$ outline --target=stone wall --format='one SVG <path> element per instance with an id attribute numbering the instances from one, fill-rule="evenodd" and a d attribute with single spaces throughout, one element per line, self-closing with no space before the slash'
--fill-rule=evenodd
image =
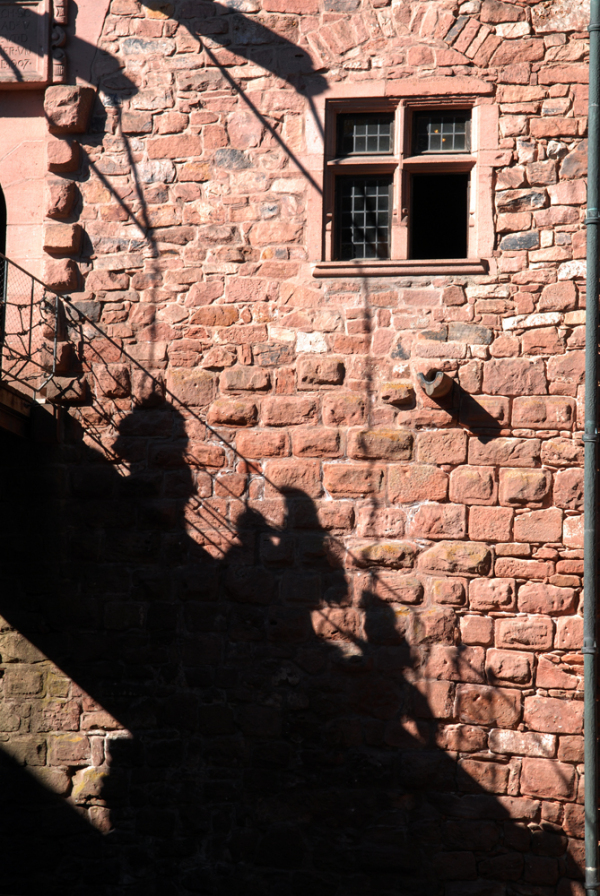
<path id="1" fill-rule="evenodd" d="M 17 858 L 21 830 L 46 856 L 44 892 L 210 894 L 443 894 L 447 896 L 582 896 L 582 482 L 586 57 L 585 12 L 549 2 L 332 0 L 234 0 L 230 3 L 111 1 L 95 63 L 98 96 L 64 85 L 46 92 L 53 212 L 46 230 L 47 280 L 65 290 L 93 323 L 69 330 L 79 360 L 60 374 L 74 383 L 60 447 L 5 444 L 3 500 L 12 502 L 26 481 L 26 500 L 5 526 L 2 563 L 15 585 L 3 611 L 3 747 L 33 778 L 9 770 Z M 496 245 L 487 275 L 314 278 L 306 248 L 316 221 L 306 215 L 310 184 L 293 160 L 310 158 L 311 98 L 327 90 L 394 84 L 431 77 L 488 81 L 501 116 L 494 167 Z M 417 376 L 433 367 L 452 378 L 452 390 L 439 400 L 427 396 Z M 65 835 L 50 850 L 40 817 Z"/>

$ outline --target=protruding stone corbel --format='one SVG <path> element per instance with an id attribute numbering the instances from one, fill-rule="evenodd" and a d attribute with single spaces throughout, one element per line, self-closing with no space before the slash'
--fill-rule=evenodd
<path id="1" fill-rule="evenodd" d="M 424 373 L 418 372 L 417 377 L 420 385 L 424 392 L 430 397 L 436 399 L 443 397 L 449 393 L 452 388 L 453 380 L 444 372 L 435 368 L 431 368 Z"/>

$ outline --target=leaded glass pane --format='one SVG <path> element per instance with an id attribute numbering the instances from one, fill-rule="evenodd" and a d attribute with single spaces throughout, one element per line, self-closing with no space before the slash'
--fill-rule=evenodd
<path id="1" fill-rule="evenodd" d="M 337 154 L 341 156 L 373 154 L 390 154 L 393 150 L 393 113 L 365 113 L 361 114 L 338 114 L 338 129 Z"/>
<path id="2" fill-rule="evenodd" d="M 470 151 L 470 117 L 468 112 L 464 111 L 436 111 L 417 113 L 415 117 L 415 145 L 414 150 L 416 154 L 429 153 L 453 153 Z"/>
<path id="3" fill-rule="evenodd" d="M 392 181 L 392 176 L 364 176 L 360 177 L 338 177 L 337 182 L 337 231 L 338 257 L 342 260 L 376 258 L 385 259 L 390 257 L 389 245 L 390 241 L 390 196 Z"/>

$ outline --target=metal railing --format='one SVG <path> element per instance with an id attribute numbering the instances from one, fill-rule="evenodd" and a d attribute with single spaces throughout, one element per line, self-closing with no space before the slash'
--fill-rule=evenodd
<path id="1" fill-rule="evenodd" d="M 0 364 L 0 379 L 18 388 L 33 399 L 56 373 L 59 317 L 61 298 L 34 276 L 0 253 L 0 331 L 1 341 Z"/>

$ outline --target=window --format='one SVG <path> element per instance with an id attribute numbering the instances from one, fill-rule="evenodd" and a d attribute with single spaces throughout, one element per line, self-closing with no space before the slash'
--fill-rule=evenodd
<path id="1" fill-rule="evenodd" d="M 418 96 L 416 88 L 428 86 L 425 81 L 397 81 L 393 87 L 399 91 L 406 87 L 408 96 L 358 97 L 326 97 L 321 103 L 323 135 L 316 136 L 313 144 L 322 146 L 321 197 L 313 189 L 309 204 L 309 225 L 321 223 L 320 230 L 309 226 L 309 250 L 315 276 L 379 273 L 487 273 L 493 255 L 492 158 L 482 154 L 497 145 L 497 108 L 488 100 L 479 101 L 477 93 L 490 94 L 490 86 L 473 78 L 452 79 L 453 85 L 475 87 L 469 95 L 445 97 Z M 314 172 L 316 154 L 307 157 Z"/>

